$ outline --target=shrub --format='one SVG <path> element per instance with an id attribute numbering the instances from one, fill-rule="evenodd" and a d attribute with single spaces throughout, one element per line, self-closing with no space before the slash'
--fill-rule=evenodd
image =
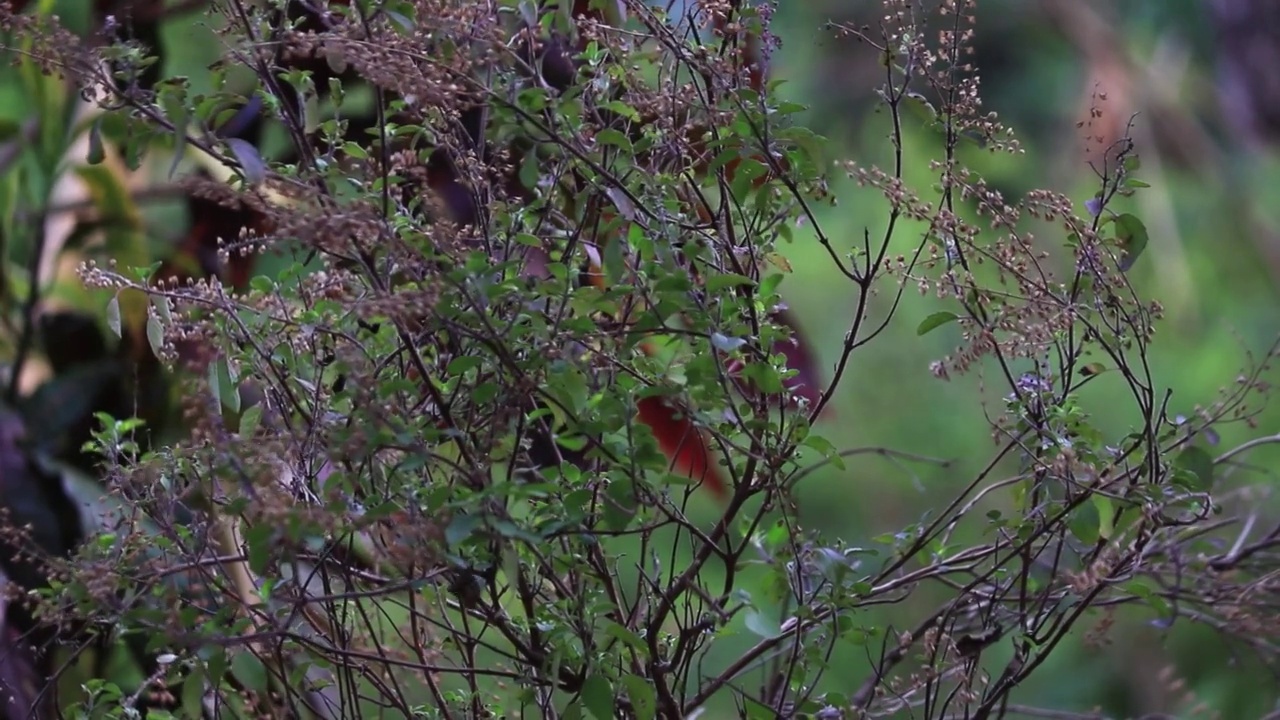
<path id="1" fill-rule="evenodd" d="M 1159 622 L 1190 621 L 1255 641 L 1265 631 L 1274 543 L 1216 472 L 1272 436 L 1216 452 L 1217 426 L 1251 419 L 1268 357 L 1194 417 L 1177 417 L 1146 363 L 1161 306 L 1136 294 L 1125 275 L 1148 245 L 1142 220 L 1116 203 L 1142 189 L 1138 149 L 1125 137 L 1099 152 L 1097 195 L 1082 208 L 1050 190 L 1007 199 L 962 162 L 964 145 L 1018 155 L 1018 142 L 980 103 L 976 70 L 967 64 L 973 2 L 945 2 L 929 15 L 893 0 L 877 29 L 831 26 L 882 58 L 891 161 L 883 167 L 840 161 L 766 78 L 772 7 L 728 1 L 666 11 L 637 2 L 479 3 L 426 0 L 353 3 L 217 1 L 206 10 L 227 50 L 207 80 L 166 75 L 152 57 L 159 15 L 96 16 L 96 35 L 75 37 L 41 9 L 1 11 L 34 127 L 11 128 L 4 220 L 12 256 L 28 263 L 5 278 L 14 406 L 0 439 L 11 527 L 2 569 L 17 593 L 7 607 L 8 685 L 17 708 L 54 712 L 45 685 L 62 683 L 56 704 L 93 714 L 445 717 L 689 717 L 718 707 L 748 717 L 990 716 L 1010 712 L 1012 693 L 1092 617 L 1103 633 L 1120 606 L 1138 605 Z M 797 488 L 821 471 L 856 489 L 845 461 L 866 454 L 952 469 L 921 447 L 842 450 L 823 437 L 823 420 L 860 349 L 885 340 L 903 296 L 917 291 L 936 305 L 916 333 L 955 332 L 961 345 L 932 366 L 933 378 L 999 385 L 985 467 L 900 531 L 862 545 L 805 528 Z M 784 302 L 790 243 L 819 243 L 855 299 L 836 363 L 824 368 Z M 180 198 L 190 226 L 177 252 L 156 252 L 133 185 L 183 170 L 163 194 Z M 882 193 L 882 211 L 853 242 L 824 231 L 832 171 Z M 906 182 L 904 125 L 915 121 L 937 131 L 931 187 Z M 75 175 L 92 193 L 70 236 L 50 236 L 59 178 Z M 877 606 L 902 604 L 913 625 L 896 631 L 867 618 Z M 1130 429 L 1114 436 L 1095 417 L 1124 416 Z M 900 382 L 931 382 L 908 367 Z"/>

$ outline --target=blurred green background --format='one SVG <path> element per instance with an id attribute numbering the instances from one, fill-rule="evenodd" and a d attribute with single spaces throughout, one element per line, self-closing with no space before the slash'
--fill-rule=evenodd
<path id="1" fill-rule="evenodd" d="M 1121 125 L 1137 112 L 1132 133 L 1142 162 L 1141 178 L 1153 186 L 1127 201 L 1151 231 L 1151 244 L 1130 275 L 1140 294 L 1165 306 L 1150 359 L 1158 388 L 1175 388 L 1170 411 L 1190 415 L 1197 405 L 1207 405 L 1247 367 L 1262 360 L 1280 330 L 1280 82 L 1280 2 L 1194 0 L 978 0 L 976 58 L 985 107 L 1011 126 L 1026 152 L 1021 157 L 972 151 L 964 159 L 1012 199 L 1035 187 L 1066 193 L 1080 207 L 1099 187 L 1086 159 L 1088 128 L 1077 127 L 1093 106 Z M 840 447 L 878 445 L 959 461 L 946 471 L 913 465 L 910 472 L 880 460 L 850 461 L 847 472 L 822 471 L 803 487 L 801 512 L 807 526 L 840 535 L 853 544 L 902 527 L 949 500 L 991 456 L 991 439 L 981 402 L 997 401 L 1002 388 L 994 376 L 984 391 L 980 372 L 941 381 L 930 376 L 928 364 L 952 351 L 960 336 L 954 325 L 917 338 L 915 328 L 926 315 L 952 306 L 910 290 L 887 335 L 856 354 L 841 390 L 837 414 L 824 431 Z M 1147 624 L 1150 616 L 1125 613 L 1108 646 L 1087 648 L 1080 642 L 1045 665 L 1017 697 L 1030 704 L 1124 717 L 1162 711 L 1189 718 L 1202 701 L 1226 718 L 1259 717 L 1276 708 L 1280 680 L 1245 649 L 1181 622 L 1168 632 Z M 886 111 L 876 106 L 873 90 L 885 80 L 872 48 L 822 29 L 830 18 L 875 31 L 885 11 L 880 2 L 825 1 L 781 4 L 774 28 L 783 44 L 774 58 L 773 75 L 787 80 L 781 91 L 812 107 L 806 121 L 832 140 L 832 153 L 863 165 L 886 164 L 891 149 Z M 789 254 L 797 273 L 782 286 L 784 294 L 822 349 L 826 366 L 834 362 L 854 311 L 855 288 L 841 278 L 817 243 L 800 233 Z M 840 205 L 822 210 L 826 235 L 856 245 L 867 227 L 875 238 L 884 228 L 888 209 L 879 195 L 842 180 L 833 186 Z M 905 150 L 909 184 L 924 194 L 935 181 L 926 163 L 941 156 L 939 137 L 910 121 Z M 1130 408 L 1117 405 L 1116 385 L 1100 381 L 1084 397 L 1095 420 L 1119 436 L 1130 430 Z M 1271 449 L 1251 456 L 1253 468 L 1225 480 L 1230 485 L 1271 483 L 1280 454 Z M 1255 430 L 1242 425 L 1221 427 L 1223 446 L 1280 430 L 1280 411 L 1265 409 Z M 921 229 L 908 223 L 898 235 L 902 253 L 918 243 Z M 915 617 L 909 605 L 886 615 L 900 628 L 909 627 Z M 1040 226 L 1036 237 L 1048 248 L 1060 247 L 1062 235 Z M 1260 76 L 1245 101 L 1235 89 Z M 887 285 L 875 304 L 883 314 L 892 288 Z M 1184 691 L 1169 692 L 1169 677 L 1185 679 Z"/>
<path id="2" fill-rule="evenodd" d="M 1011 125 L 1026 152 L 1020 157 L 969 150 L 965 160 L 1012 198 L 1036 187 L 1060 191 L 1082 204 L 1098 187 L 1087 160 L 1089 129 L 1076 126 L 1096 104 L 1113 128 L 1136 113 L 1133 134 L 1149 189 L 1128 200 L 1151 230 L 1151 244 L 1130 275 L 1140 293 L 1166 307 L 1151 360 L 1158 388 L 1175 388 L 1171 411 L 1190 415 L 1262 356 L 1280 331 L 1280 87 L 1280 2 L 1268 0 L 979 0 L 976 46 L 985 106 Z M 927 369 L 959 342 L 955 325 L 918 337 L 918 321 L 948 305 L 910 290 L 886 334 L 855 355 L 823 433 L 839 447 L 882 446 L 956 461 L 945 469 L 859 458 L 814 474 L 800 489 L 803 525 L 860 546 L 916 520 L 949 501 L 993 452 L 983 403 L 998 413 L 1001 389 L 994 379 L 984 388 L 980 371 L 939 381 Z M 1125 614 L 1102 647 L 1078 642 L 1045 665 L 1016 697 L 1029 704 L 1127 717 L 1160 711 L 1191 718 L 1202 702 L 1226 718 L 1258 717 L 1276 708 L 1280 681 L 1247 650 L 1183 622 L 1162 630 L 1136 610 Z M 780 92 L 811 107 L 804 120 L 831 140 L 830 159 L 849 158 L 867 167 L 890 158 L 887 117 L 873 95 L 883 76 L 874 49 L 823 28 L 829 19 L 874 28 L 886 9 L 871 0 L 808 0 L 780 3 L 774 28 L 783 45 L 773 58 L 772 77 L 786 80 Z M 801 227 L 787 253 L 795 269 L 782 291 L 816 343 L 829 374 L 854 313 L 856 288 L 842 280 L 808 230 Z M 856 187 L 835 171 L 837 206 L 819 209 L 826 235 L 854 250 L 868 228 L 874 238 L 883 230 L 888 210 L 878 193 Z M 200 17 L 165 27 L 169 72 L 191 76 L 194 91 L 202 91 L 202 69 L 219 56 L 221 44 Z M 906 129 L 907 181 L 923 193 L 935 182 L 927 163 L 941 155 L 939 136 L 912 119 Z M 1091 414 L 1118 438 L 1129 431 L 1130 408 L 1115 405 L 1114 385 L 1099 381 L 1084 396 Z M 868 672 L 867 655 L 844 650 L 822 684 L 832 690 L 852 692 Z M 911 626 L 929 602 L 921 600 L 859 616 L 860 622 L 899 629 Z M 1266 448 L 1250 457 L 1252 467 L 1224 480 L 1228 484 L 1269 483 L 1280 453 Z M 1259 434 L 1280 432 L 1280 411 L 1265 409 L 1256 427 L 1220 427 L 1223 448 Z M 906 222 L 896 237 L 903 253 L 919 242 L 921 228 Z M 718 645 L 718 661 L 753 642 L 747 633 Z M 894 287 L 886 283 L 873 304 L 873 319 L 882 317 Z M 60 0 L 64 15 L 74 24 L 80 0 Z M 1038 241 L 1057 248 L 1063 239 L 1040 227 Z M 1220 19 L 1234 12 L 1253 19 L 1227 27 Z M 1169 691 L 1171 677 L 1186 681 L 1181 690 Z"/>

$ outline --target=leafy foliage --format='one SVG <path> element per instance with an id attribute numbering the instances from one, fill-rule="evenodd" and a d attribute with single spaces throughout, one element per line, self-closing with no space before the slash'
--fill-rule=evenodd
<path id="1" fill-rule="evenodd" d="M 686 717 L 721 706 L 747 717 L 1004 715 L 1013 692 L 1088 619 L 1133 604 L 1165 624 L 1180 618 L 1255 640 L 1275 590 L 1265 567 L 1276 533 L 1254 540 L 1252 518 L 1236 531 L 1218 470 L 1271 436 L 1213 456 L 1217 426 L 1252 419 L 1266 359 L 1191 420 L 1174 416 L 1146 361 L 1161 306 L 1135 293 L 1126 275 L 1149 246 L 1143 221 L 1112 206 L 1146 187 L 1128 135 L 1101 150 L 1098 191 L 1082 217 L 1067 197 L 1045 190 L 1008 200 L 959 160 L 963 142 L 1016 156 L 1019 143 L 981 104 L 968 55 L 973 3 L 946 3 L 934 19 L 895 2 L 877 31 L 836 26 L 880 57 L 886 74 L 878 95 L 892 121 L 890 166 L 834 165 L 883 196 L 883 212 L 852 245 L 826 235 L 815 208 L 833 203 L 824 146 L 766 80 L 771 6 L 699 2 L 682 16 L 640 3 L 274 2 L 217 1 L 206 8 L 229 48 L 205 92 L 155 69 L 156 9 L 129 35 L 93 42 L 66 32 L 44 7 L 0 9 L 33 114 L 4 171 L 40 183 L 3 185 L 10 412 L 0 424 L 0 454 L 9 524 L 0 564 L 15 594 L 0 643 L 26 632 L 34 642 L 0 673 L 25 712 L 54 713 L 45 685 L 61 687 L 55 704 L 91 714 L 449 717 Z M 1003 397 L 988 412 L 995 449 L 986 468 L 911 526 L 859 545 L 806 530 L 794 489 L 815 471 L 863 453 L 948 470 L 924 448 L 839 450 L 819 424 L 860 350 L 883 336 L 911 289 L 937 299 L 915 334 L 954 332 L 962 344 L 931 367 L 935 378 L 994 377 Z M 855 297 L 841 353 L 828 372 L 783 300 L 795 237 L 820 245 Z M 906 108 L 920 108 L 941 149 L 927 192 L 905 182 Z M 163 223 L 141 207 L 145 192 L 178 199 L 187 229 L 172 249 L 152 240 Z M 865 609 L 924 597 L 935 604 L 906 631 L 866 622 Z M 60 225 L 59 188 L 82 187 L 85 212 Z M 1108 436 L 1093 416 L 1122 407 L 1134 420 L 1123 436 Z M 832 655 L 852 649 L 867 659 L 854 680 Z M 1082 399 L 1097 384 L 1112 391 L 1106 409 Z M 132 672 L 108 672 L 112 658 L 125 658 Z"/>

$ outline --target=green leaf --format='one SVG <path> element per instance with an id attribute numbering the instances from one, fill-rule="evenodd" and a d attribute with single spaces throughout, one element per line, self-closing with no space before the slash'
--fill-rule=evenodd
<path id="1" fill-rule="evenodd" d="M 776 710 L 751 698 L 747 698 L 744 704 L 745 716 L 746 720 L 775 720 L 779 717 Z"/>
<path id="2" fill-rule="evenodd" d="M 107 308 L 106 313 L 108 326 L 115 334 L 118 339 L 122 337 L 121 311 L 120 306 L 119 296 L 115 294 L 109 302 Z"/>
<path id="3" fill-rule="evenodd" d="M 1098 514 L 1098 536 L 1104 540 L 1109 540 L 1114 533 L 1116 516 L 1112 499 L 1105 495 L 1095 494 L 1090 498 Z"/>
<path id="4" fill-rule="evenodd" d="M 922 336 L 941 326 L 958 319 L 958 315 L 952 312 L 946 311 L 940 311 L 932 314 L 925 318 L 917 327 L 917 335 Z"/>
<path id="5" fill-rule="evenodd" d="M 624 675 L 623 681 L 636 720 L 653 720 L 656 716 L 656 692 L 651 682 L 635 674 Z"/>
<path id="6" fill-rule="evenodd" d="M 224 402 L 221 379 L 219 369 L 220 362 L 212 362 L 208 364 L 207 373 L 207 380 L 219 415 L 221 415 Z"/>
<path id="7" fill-rule="evenodd" d="M 164 342 L 164 335 L 163 328 L 158 318 L 154 316 L 149 316 L 146 325 L 146 333 L 149 344 L 153 353 L 157 358 L 161 357 L 161 352 Z"/>
<path id="8" fill-rule="evenodd" d="M 1139 218 L 1131 214 L 1126 213 L 1115 217 L 1116 233 L 1116 240 L 1123 253 L 1119 266 L 1121 272 L 1126 272 L 1131 268 L 1148 244 L 1148 234 L 1146 228 Z"/>
<path id="9" fill-rule="evenodd" d="M 460 376 L 471 370 L 479 368 L 482 363 L 481 357 L 473 356 L 461 356 L 452 360 L 447 367 L 447 371 L 450 376 Z"/>
<path id="10" fill-rule="evenodd" d="M 618 147 L 629 154 L 632 146 L 630 139 L 625 134 L 618 130 L 610 128 L 607 128 L 600 131 L 596 136 L 597 142 L 603 145 L 613 145 Z"/>
<path id="11" fill-rule="evenodd" d="M 1072 512 L 1067 522 L 1072 535 L 1086 546 L 1092 547 L 1097 543 L 1100 537 L 1100 512 L 1096 504 L 1090 503 L 1079 506 Z"/>
<path id="12" fill-rule="evenodd" d="M 275 529 L 271 524 L 260 523 L 248 526 L 244 532 L 244 540 L 247 550 L 247 557 L 250 570 L 254 573 L 261 575 L 267 571 L 276 544 Z"/>
<path id="13" fill-rule="evenodd" d="M 746 286 L 753 285 L 754 281 L 750 278 L 740 274 L 734 273 L 726 273 L 722 274 L 711 275 L 706 281 L 706 289 L 708 293 L 715 294 L 727 288 L 741 286 Z"/>
<path id="14" fill-rule="evenodd" d="M 641 119 L 638 111 L 632 107 L 619 100 L 611 100 L 601 104 L 600 109 L 612 111 L 632 121 L 638 121 Z"/>
<path id="15" fill-rule="evenodd" d="M 582 704 L 588 712 L 598 720 L 614 720 L 614 697 L 612 685 L 607 677 L 598 673 L 589 676 L 583 684 L 580 696 Z"/>
<path id="16" fill-rule="evenodd" d="M 237 652 L 232 658 L 231 665 L 231 671 L 234 676 L 247 689 L 260 693 L 265 693 L 269 686 L 267 669 L 261 660 L 251 652 Z"/>
<path id="17" fill-rule="evenodd" d="M 765 174 L 769 170 L 763 163 L 752 158 L 745 158 L 737 165 L 731 185 L 731 191 L 735 197 L 740 199 L 745 198 L 752 188 L 752 183 Z"/>
<path id="18" fill-rule="evenodd" d="M 1198 481 L 1197 490 L 1206 491 L 1212 487 L 1214 472 L 1214 461 L 1208 452 L 1201 448 L 1193 446 L 1186 448 L 1180 453 L 1175 461 L 1175 466 L 1192 474 Z"/>
<path id="19" fill-rule="evenodd" d="M 262 411 L 262 406 L 259 404 L 255 404 L 245 410 L 240 418 L 238 430 L 238 434 L 243 438 L 247 439 L 253 437 L 261 423 Z"/>
<path id="20" fill-rule="evenodd" d="M 751 610 L 746 613 L 744 622 L 748 630 L 764 639 L 771 639 L 780 635 L 782 631 L 780 625 L 772 619 L 766 617 L 758 611 Z"/>
<path id="21" fill-rule="evenodd" d="M 89 146 L 86 161 L 89 165 L 97 165 L 103 162 L 105 158 L 105 152 L 101 136 L 101 125 L 103 116 L 99 115 L 93 122 L 90 127 L 88 142 Z"/>
<path id="22" fill-rule="evenodd" d="M 205 714 L 203 706 L 203 697 L 207 689 L 205 674 L 202 667 L 197 664 L 183 681 L 182 686 L 181 708 L 187 717 L 201 717 Z"/>
<path id="23" fill-rule="evenodd" d="M 602 521 L 605 528 L 613 532 L 620 532 L 626 529 L 637 513 L 639 503 L 633 486 L 634 480 L 626 477 L 619 477 L 612 479 L 607 488 L 605 501 L 603 506 Z"/>
<path id="24" fill-rule="evenodd" d="M 456 515 L 450 522 L 445 531 L 445 540 L 448 547 L 454 548 L 473 534 L 483 523 L 483 518 L 479 516 L 470 514 Z"/>
<path id="25" fill-rule="evenodd" d="M 648 647 L 640 636 L 636 633 L 630 630 L 616 621 L 604 619 L 604 631 L 607 636 L 612 637 L 624 643 L 644 657 L 648 656 Z"/>
<path id="26" fill-rule="evenodd" d="M 227 408 L 238 414 L 241 409 L 241 397 L 238 378 L 232 373 L 231 364 L 223 359 L 213 364 L 218 369 L 219 381 L 222 389 L 221 397 Z"/>
<path id="27" fill-rule="evenodd" d="M 808 434 L 803 441 L 802 445 L 812 448 L 822 454 L 824 458 L 830 461 L 831 465 L 841 470 L 845 470 L 845 464 L 843 459 L 834 445 L 827 439 L 819 435 L 813 434 Z"/>
<path id="28" fill-rule="evenodd" d="M 938 118 L 938 113 L 936 108 L 930 103 L 926 97 L 916 92 L 908 92 L 904 97 L 907 102 L 905 104 L 919 119 L 930 125 L 936 122 Z"/>
<path id="29" fill-rule="evenodd" d="M 156 309 L 157 314 L 161 321 L 166 324 L 172 324 L 173 320 L 169 298 L 157 295 L 151 297 L 152 306 Z"/>
<path id="30" fill-rule="evenodd" d="M 624 243 L 615 240 L 607 243 L 604 249 L 602 260 L 606 277 L 610 285 L 617 285 L 623 281 L 626 273 L 626 263 Z"/>

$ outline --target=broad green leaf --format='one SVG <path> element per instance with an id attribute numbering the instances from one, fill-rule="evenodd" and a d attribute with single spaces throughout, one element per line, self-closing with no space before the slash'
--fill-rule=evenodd
<path id="1" fill-rule="evenodd" d="M 233 654 L 231 662 L 231 671 L 235 678 L 239 681 L 248 689 L 260 693 L 265 693 L 269 687 L 269 678 L 267 669 L 261 659 L 251 652 L 247 651 L 243 651 Z"/>
<path id="2" fill-rule="evenodd" d="M 637 513 L 638 503 L 634 487 L 634 480 L 627 477 L 614 477 L 607 487 L 602 520 L 605 528 L 614 532 L 620 532 L 626 529 Z"/>
<path id="3" fill-rule="evenodd" d="M 958 315 L 952 312 L 946 311 L 940 311 L 932 314 L 925 318 L 917 327 L 917 335 L 922 336 L 941 326 L 958 319 Z"/>
<path id="4" fill-rule="evenodd" d="M 477 529 L 483 525 L 483 518 L 473 514 L 464 514 L 453 517 L 445 531 L 445 540 L 448 547 L 455 548 L 473 534 Z"/>
<path id="5" fill-rule="evenodd" d="M 580 696 L 582 704 L 589 713 L 598 720 L 614 720 L 614 699 L 613 688 L 608 678 L 598 673 L 587 678 L 582 687 Z"/>
<path id="6" fill-rule="evenodd" d="M 1098 536 L 1104 540 L 1110 540 L 1114 533 L 1116 515 L 1112 499 L 1105 495 L 1095 494 L 1090 498 L 1098 514 Z"/>
<path id="7" fill-rule="evenodd" d="M 653 720 L 656 716 L 656 692 L 651 681 L 634 674 L 629 674 L 623 677 L 623 682 L 636 720 Z"/>
<path id="8" fill-rule="evenodd" d="M 262 406 L 259 404 L 255 404 L 245 410 L 241 416 L 239 421 L 238 434 L 243 438 L 248 439 L 253 437 L 261 423 L 262 411 Z"/>
<path id="9" fill-rule="evenodd" d="M 720 292 L 727 288 L 752 285 L 755 282 L 750 278 L 740 274 L 734 273 L 723 273 L 709 276 L 706 281 L 706 289 L 708 293 L 715 294 Z"/>
<path id="10" fill-rule="evenodd" d="M 1180 453 L 1175 461 L 1176 467 L 1190 472 L 1198 481 L 1197 490 L 1206 491 L 1212 487 L 1214 476 L 1214 461 L 1208 452 L 1198 447 L 1192 446 L 1186 448 Z"/>
<path id="11" fill-rule="evenodd" d="M 766 617 L 758 611 L 749 609 L 746 613 L 744 622 L 748 630 L 764 639 L 770 639 L 776 637 L 782 633 L 781 627 L 775 620 Z"/>
<path id="12" fill-rule="evenodd" d="M 1119 266 L 1121 272 L 1127 272 L 1133 265 L 1145 249 L 1148 243 L 1148 233 L 1142 221 L 1134 215 L 1126 213 L 1115 217 L 1116 235 L 1116 240 L 1123 253 Z"/>

